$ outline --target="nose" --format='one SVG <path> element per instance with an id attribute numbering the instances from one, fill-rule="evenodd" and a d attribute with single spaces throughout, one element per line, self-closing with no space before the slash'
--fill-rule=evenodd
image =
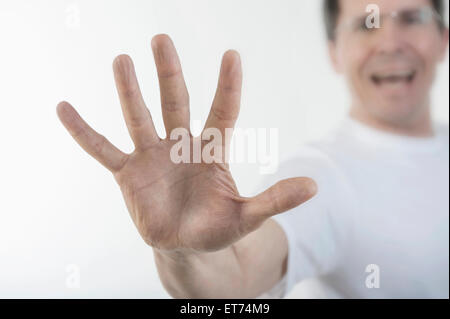
<path id="1" fill-rule="evenodd" d="M 390 54 L 397 53 L 401 52 L 404 48 L 406 44 L 406 40 L 405 36 L 400 27 L 393 19 L 387 19 L 381 23 L 380 29 L 377 31 L 376 44 L 376 49 L 377 53 L 382 54 Z"/>

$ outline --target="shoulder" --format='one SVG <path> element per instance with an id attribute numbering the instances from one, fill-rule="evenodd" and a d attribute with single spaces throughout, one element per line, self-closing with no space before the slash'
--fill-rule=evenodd
<path id="1" fill-rule="evenodd" d="M 307 177 L 313 179 L 317 185 L 318 191 L 311 204 L 325 200 L 327 203 L 331 199 L 339 195 L 345 188 L 346 178 L 343 174 L 338 162 L 330 149 L 331 145 L 326 141 L 318 141 L 305 144 L 298 148 L 287 157 L 279 164 L 278 169 L 274 174 L 263 176 L 263 187 L 267 188 L 281 180 L 297 177 Z"/>
<path id="2" fill-rule="evenodd" d="M 445 123 L 436 123 L 435 125 L 435 129 L 437 136 L 441 138 L 443 142 L 448 144 L 449 142 L 449 125 Z"/>
<path id="3" fill-rule="evenodd" d="M 278 172 L 277 173 L 280 177 L 287 178 L 293 174 L 296 176 L 304 176 L 314 178 L 321 180 L 327 180 L 328 183 L 332 177 L 337 177 L 340 173 L 339 161 L 337 156 L 338 152 L 338 144 L 334 136 L 328 136 L 320 140 L 311 141 L 299 147 L 295 150 L 280 163 Z"/>
<path id="4" fill-rule="evenodd" d="M 434 123 L 434 129 L 437 141 L 439 145 L 439 149 L 440 149 L 443 156 L 447 157 L 447 161 L 448 159 L 448 154 L 450 150 L 449 147 L 449 125 L 445 123 L 441 123 L 437 122 L 439 123 Z"/>

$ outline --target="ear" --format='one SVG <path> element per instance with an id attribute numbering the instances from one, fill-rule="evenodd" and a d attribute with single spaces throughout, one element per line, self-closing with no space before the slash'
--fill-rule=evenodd
<path id="1" fill-rule="evenodd" d="M 340 74 L 342 73 L 342 68 L 340 64 L 339 57 L 338 59 L 337 46 L 335 40 L 329 40 L 328 43 L 328 50 L 330 59 L 333 67 L 336 72 Z"/>
<path id="2" fill-rule="evenodd" d="M 439 57 L 439 61 L 442 62 L 445 60 L 447 53 L 449 42 L 449 29 L 447 28 L 444 29 L 442 33 L 441 51 Z"/>

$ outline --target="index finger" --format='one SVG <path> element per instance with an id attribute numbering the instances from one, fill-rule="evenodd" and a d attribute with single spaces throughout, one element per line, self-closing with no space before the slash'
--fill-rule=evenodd
<path id="1" fill-rule="evenodd" d="M 218 84 L 214 100 L 206 123 L 204 128 L 217 128 L 224 134 L 226 128 L 233 128 L 239 114 L 242 83 L 242 72 L 240 56 L 236 51 L 230 50 L 225 53 L 223 57 Z"/>

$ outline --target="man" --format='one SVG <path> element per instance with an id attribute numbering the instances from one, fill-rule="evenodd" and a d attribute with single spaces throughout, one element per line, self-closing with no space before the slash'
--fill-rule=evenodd
<path id="1" fill-rule="evenodd" d="M 168 138 L 162 140 L 157 135 L 139 89 L 131 60 L 126 56 L 119 56 L 114 63 L 115 78 L 126 123 L 135 146 L 133 154 L 123 153 L 89 127 L 68 103 L 62 101 L 57 108 L 60 119 L 79 144 L 112 172 L 122 191 L 131 216 L 143 239 L 152 246 L 161 281 L 173 297 L 240 298 L 286 295 L 298 282 L 313 278 L 325 297 L 375 298 L 380 297 L 429 297 L 448 298 L 448 165 L 449 158 L 448 129 L 437 127 L 431 122 L 429 97 L 436 67 L 446 54 L 449 33 L 442 20 L 442 2 L 427 0 L 379 0 L 375 1 L 331 0 L 325 3 L 331 57 L 336 70 L 346 76 L 352 95 L 350 115 L 331 137 L 304 147 L 282 166 L 277 178 L 287 178 L 252 199 L 239 196 L 225 160 L 211 163 L 177 164 L 170 160 L 170 152 L 176 142 L 169 138 L 175 128 L 189 129 L 189 100 L 179 61 L 172 42 L 166 35 L 155 36 L 152 44 L 160 85 L 163 117 Z M 205 128 L 217 128 L 222 133 L 233 126 L 238 116 L 242 76 L 239 55 L 229 50 L 223 58 L 218 87 Z M 366 7 L 374 2 L 380 10 L 381 27 L 368 28 Z M 199 138 L 188 135 L 193 145 Z"/>

